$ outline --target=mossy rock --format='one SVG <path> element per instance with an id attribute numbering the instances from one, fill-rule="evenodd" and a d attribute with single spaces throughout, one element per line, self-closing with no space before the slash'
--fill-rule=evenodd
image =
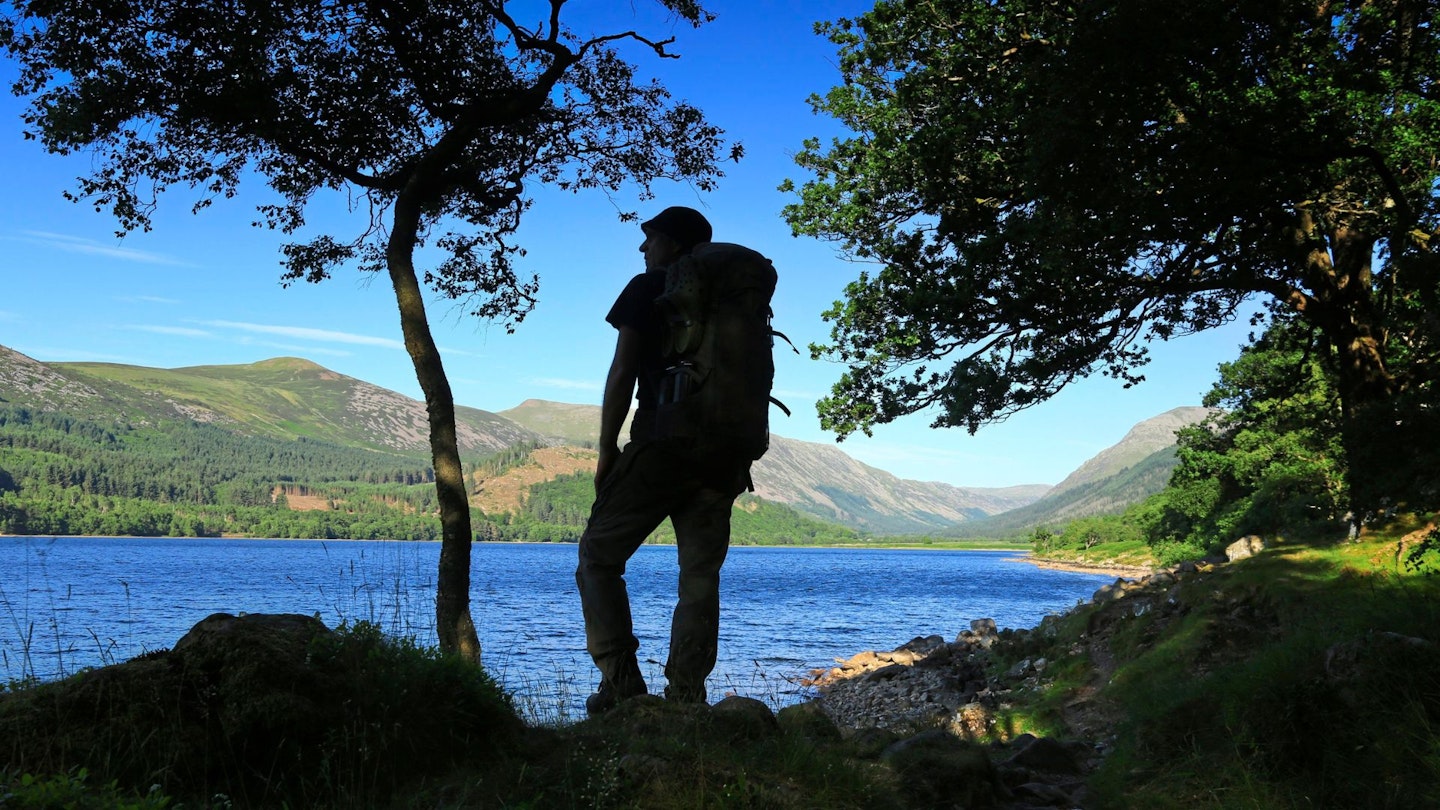
<path id="1" fill-rule="evenodd" d="M 177 799 L 203 801 L 222 793 L 241 805 L 365 803 L 381 800 L 406 783 L 464 762 L 495 755 L 525 731 L 506 695 L 478 666 L 384 637 L 373 625 L 363 624 L 334 633 L 315 618 L 293 615 L 215 615 L 201 622 L 169 651 L 155 652 L 125 663 L 79 673 L 63 680 L 0 695 L 0 755 L 12 770 L 48 775 L 85 767 L 94 779 L 143 792 L 154 784 Z"/>
<path id="2" fill-rule="evenodd" d="M 993 807 L 1006 792 L 997 771 L 985 750 L 977 744 L 961 740 L 943 731 L 930 730 L 896 742 L 886 749 L 880 758 L 895 771 L 910 806 L 923 807 L 959 806 L 969 808 Z"/>
<path id="3" fill-rule="evenodd" d="M 783 732 L 796 734 L 820 742 L 838 741 L 841 737 L 841 732 L 834 722 L 823 710 L 817 700 L 786 706 L 777 713 L 776 718 Z"/>

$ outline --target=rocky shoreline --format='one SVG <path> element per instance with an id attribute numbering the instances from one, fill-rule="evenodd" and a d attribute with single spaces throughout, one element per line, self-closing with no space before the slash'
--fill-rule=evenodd
<path id="1" fill-rule="evenodd" d="M 989 799 L 980 806 L 1023 810 L 1027 808 L 1081 807 L 1085 799 L 1085 777 L 1099 767 L 1109 743 L 1102 739 L 1049 739 L 1028 734 L 1008 735 L 998 726 L 1003 711 L 1011 706 L 1013 690 L 1036 686 L 1049 666 L 1045 658 L 1020 660 L 1002 673 L 995 673 L 991 647 L 1029 631 L 998 631 L 992 619 L 979 619 L 949 643 L 937 635 L 915 638 L 891 651 L 859 653 L 829 669 L 815 671 L 807 684 L 817 689 L 817 705 L 863 753 L 868 749 L 884 760 L 910 747 L 924 747 L 959 758 L 975 742 L 983 741 L 988 768 L 968 775 L 988 785 Z"/>
<path id="2" fill-rule="evenodd" d="M 1018 810 L 1084 807 L 1087 779 L 1103 762 L 1114 743 L 1114 715 L 1095 695 L 1114 669 L 1108 639 L 1126 619 L 1150 612 L 1180 615 L 1187 609 L 1177 599 L 1180 580 L 1205 575 L 1214 565 L 1188 563 L 1166 570 L 1119 568 L 1117 580 L 1096 590 L 1090 601 L 1060 615 L 1048 615 L 1033 629 L 998 629 L 992 619 L 978 619 L 949 642 L 939 635 L 917 637 L 890 651 L 865 651 L 813 673 L 804 684 L 816 690 L 815 705 L 859 748 L 883 759 L 916 744 L 958 752 L 979 743 L 986 755 L 992 796 L 979 806 Z M 1047 651 L 1058 658 L 1089 657 L 1089 680 L 1069 697 L 1061 710 L 1067 731 L 1063 738 L 1039 737 L 1011 729 L 1006 713 L 1048 685 L 1055 664 L 1036 651 Z M 1072 612 L 1087 611 L 1086 632 L 1068 649 L 1056 650 L 1059 624 Z M 1068 563 L 1030 559 L 1037 564 L 1065 567 Z"/>

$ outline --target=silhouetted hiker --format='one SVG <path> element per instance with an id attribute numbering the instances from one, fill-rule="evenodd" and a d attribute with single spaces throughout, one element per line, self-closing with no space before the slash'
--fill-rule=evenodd
<path id="1" fill-rule="evenodd" d="M 626 564 L 646 537 L 668 516 L 676 534 L 680 574 L 666 669 L 666 699 L 691 702 L 706 701 L 705 680 L 716 663 L 719 613 L 719 573 L 729 548 L 731 504 L 749 485 L 750 462 L 764 452 L 766 429 L 764 418 L 773 366 L 769 366 L 769 296 L 774 286 L 774 270 L 763 256 L 735 245 L 709 244 L 712 227 L 702 214 L 688 207 L 670 207 L 642 225 L 646 272 L 631 279 L 605 318 L 618 332 L 615 354 L 605 383 L 594 507 L 580 542 L 576 577 L 584 615 L 588 650 L 602 676 L 599 688 L 585 703 L 591 716 L 609 710 L 619 701 L 648 691 L 637 662 L 637 646 L 624 577 Z M 677 399 L 690 378 L 704 379 L 695 363 L 676 361 L 676 314 L 664 315 L 656 301 L 674 298 L 679 268 L 704 264 L 694 273 L 714 273 L 727 279 L 750 273 L 755 258 L 769 275 L 769 290 L 763 291 L 764 364 L 768 365 L 760 403 L 758 451 L 695 418 L 678 429 L 673 418 Z M 634 393 L 636 404 L 628 445 L 620 451 L 619 434 Z M 712 353 L 697 365 L 746 365 L 746 359 L 726 360 Z M 693 345 L 707 318 L 699 317 L 683 324 Z M 686 270 L 683 286 L 710 289 L 709 282 L 693 282 Z M 724 380 L 710 383 L 706 395 L 733 384 Z M 724 325 L 725 312 L 708 322 Z M 726 337 L 727 346 L 745 342 Z M 700 254 L 716 257 L 700 263 Z"/>

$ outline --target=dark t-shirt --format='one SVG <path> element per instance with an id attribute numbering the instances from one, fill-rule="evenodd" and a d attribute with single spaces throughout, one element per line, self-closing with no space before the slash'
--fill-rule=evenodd
<path id="1" fill-rule="evenodd" d="M 636 329 L 641 339 L 641 353 L 636 398 L 638 411 L 654 411 L 658 405 L 658 384 L 665 367 L 661 353 L 663 326 L 654 305 L 655 299 L 664 291 L 665 272 L 646 272 L 633 277 L 620 294 L 606 317 L 606 321 L 619 330 L 622 325 Z"/>

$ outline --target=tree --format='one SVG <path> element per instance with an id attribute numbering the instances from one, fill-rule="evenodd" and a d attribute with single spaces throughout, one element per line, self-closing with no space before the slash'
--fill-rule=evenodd
<path id="1" fill-rule="evenodd" d="M 658 178 L 680 179 L 711 189 L 727 145 L 693 105 L 674 103 L 659 83 L 641 84 L 616 48 L 627 41 L 667 58 L 669 40 L 653 40 L 633 30 L 579 39 L 561 24 L 562 0 L 550 0 L 543 20 L 531 28 L 512 17 L 502 0 L 75 0 L 17 0 L 0 36 L 22 71 L 12 90 L 33 99 L 23 120 L 49 151 L 93 153 L 96 168 L 66 195 L 114 213 L 122 231 L 149 227 L 159 192 L 179 184 L 198 192 L 195 211 L 235 194 L 243 176 L 259 174 L 279 198 L 260 207 L 257 225 L 297 235 L 311 201 L 343 190 L 359 202 L 355 235 L 322 234 L 284 247 L 284 280 L 317 282 L 345 263 L 390 275 L 405 341 L 426 400 L 443 540 L 437 585 L 437 629 L 442 649 L 478 659 L 480 646 L 469 611 L 470 521 L 457 447 L 452 394 L 425 315 L 424 286 L 465 302 L 475 315 L 503 320 L 511 330 L 534 304 L 537 280 L 519 276 L 512 261 L 523 252 L 511 239 L 529 202 L 526 181 L 613 192 L 633 182 L 644 197 Z M 710 18 L 693 0 L 660 0 L 663 6 L 693 26 Z M 442 259 L 420 273 L 414 254 L 421 245 L 437 248 Z"/>
<path id="2" fill-rule="evenodd" d="M 860 275 L 826 317 L 833 322 L 831 341 L 811 351 L 836 356 L 849 367 L 821 405 L 822 423 L 842 436 L 933 406 L 936 426 L 978 427 L 1044 401 L 1073 380 L 1099 372 L 1132 384 L 1142 381 L 1147 344 L 1231 322 L 1250 299 L 1275 301 L 1319 330 L 1337 376 L 1352 472 L 1382 460 L 1402 440 L 1367 441 L 1367 428 L 1404 421 L 1395 403 L 1410 399 L 1407 414 L 1433 413 L 1440 328 L 1432 314 L 1440 300 L 1436 186 L 1440 173 L 1440 7 L 1438 0 L 1207 0 L 1178 4 L 1156 0 L 883 0 L 866 16 L 819 27 L 839 48 L 844 83 L 812 102 L 855 133 L 825 145 L 812 138 L 796 160 L 813 175 L 784 213 L 795 232 L 837 240 L 851 256 L 880 265 Z M 1372 507 L 1380 494 L 1360 484 L 1351 494 Z"/>
<path id="3" fill-rule="evenodd" d="M 1247 534 L 1326 529 L 1339 525 L 1346 509 L 1345 455 L 1339 439 L 1341 412 L 1333 374 L 1319 360 L 1316 330 L 1294 316 L 1281 316 L 1233 362 L 1221 365 L 1218 381 L 1204 399 L 1205 406 L 1221 409 L 1203 423 L 1178 431 L 1178 463 L 1164 497 L 1152 540 L 1188 543 L 1201 547 Z"/>

